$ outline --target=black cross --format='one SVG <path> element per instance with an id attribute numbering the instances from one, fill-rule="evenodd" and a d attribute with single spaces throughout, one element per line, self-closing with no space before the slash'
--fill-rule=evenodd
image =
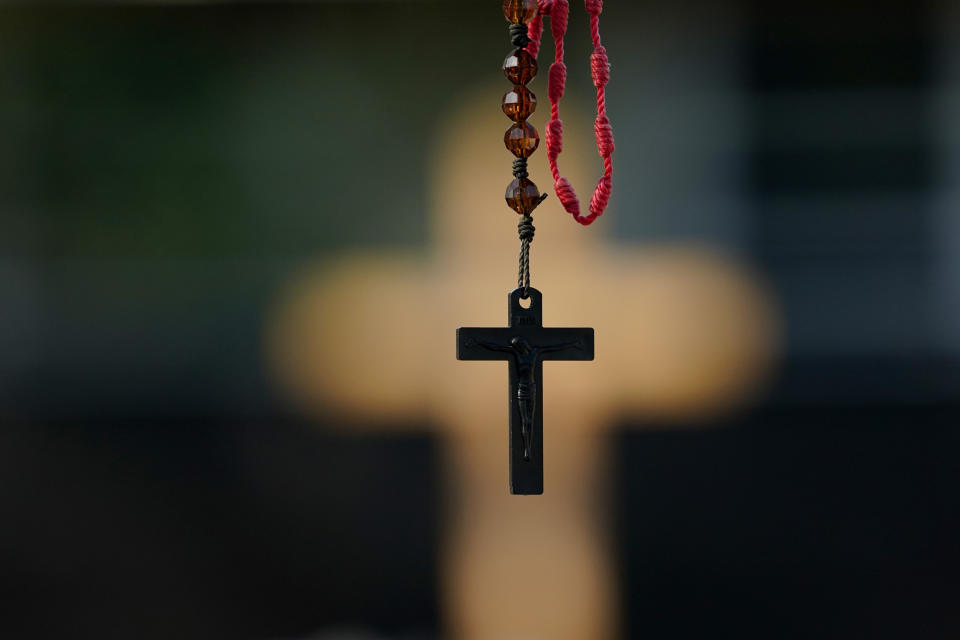
<path id="1" fill-rule="evenodd" d="M 457 330 L 457 359 L 462 360 L 505 360 L 509 362 L 510 434 L 510 485 L 512 494 L 543 494 L 542 361 L 547 360 L 589 361 L 594 359 L 594 330 L 590 328 L 543 328 L 542 323 L 542 295 L 538 290 L 529 288 L 529 308 L 521 306 L 521 289 L 513 290 L 508 297 L 509 327 L 484 328 L 462 327 Z"/>

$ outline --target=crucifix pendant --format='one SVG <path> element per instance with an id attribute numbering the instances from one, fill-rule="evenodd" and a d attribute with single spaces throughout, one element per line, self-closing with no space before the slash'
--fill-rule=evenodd
<path id="1" fill-rule="evenodd" d="M 530 307 L 521 307 L 521 289 L 513 290 L 508 297 L 509 326 L 488 328 L 462 327 L 457 330 L 457 359 L 462 360 L 506 360 L 509 365 L 509 400 L 510 414 L 509 425 L 510 485 L 512 494 L 543 494 L 543 431 L 542 384 L 544 360 L 590 361 L 594 359 L 594 332 L 592 328 L 543 328 L 542 323 L 542 295 L 537 289 L 528 288 Z"/>

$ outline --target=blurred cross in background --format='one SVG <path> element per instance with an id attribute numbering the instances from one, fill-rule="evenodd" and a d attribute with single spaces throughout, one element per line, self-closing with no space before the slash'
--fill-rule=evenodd
<path id="1" fill-rule="evenodd" d="M 440 579 L 444 624 L 451 637 L 466 639 L 523 637 L 559 640 L 602 640 L 618 636 L 617 571 L 611 552 L 608 504 L 613 492 L 606 475 L 605 433 L 623 415 L 679 424 L 730 409 L 749 398 L 765 378 L 776 347 L 776 323 L 769 299 L 748 271 L 726 259 L 697 247 L 623 247 L 603 239 L 605 220 L 588 229 L 580 228 L 549 199 L 534 216 L 538 231 L 533 247 L 533 285 L 544 292 L 544 313 L 552 326 L 595 326 L 596 362 L 545 365 L 544 414 L 545 495 L 533 498 L 509 496 L 507 484 L 507 410 L 503 363 L 462 363 L 455 360 L 454 329 L 461 324 L 498 326 L 505 324 L 504 294 L 516 285 L 516 216 L 504 205 L 501 194 L 509 178 L 509 155 L 498 143 L 506 124 L 495 109 L 496 88 L 484 87 L 437 134 L 431 187 L 434 242 L 429 256 L 397 252 L 358 251 L 334 263 L 303 268 L 282 294 L 267 332 L 267 352 L 284 387 L 303 411 L 319 415 L 340 412 L 356 428 L 383 429 L 427 422 L 444 438 L 447 507 Z M 599 165 L 589 140 L 576 137 L 578 123 L 589 134 L 589 116 L 570 111 L 566 169 L 574 183 L 589 184 Z M 610 215 L 642 215 L 642 202 L 615 202 Z M 551 185 L 544 168 L 532 162 L 532 178 L 545 190 Z"/>

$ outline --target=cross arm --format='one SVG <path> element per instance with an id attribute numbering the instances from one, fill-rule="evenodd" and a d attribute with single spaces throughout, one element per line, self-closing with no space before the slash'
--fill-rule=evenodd
<path id="1" fill-rule="evenodd" d="M 567 361 L 592 361 L 594 357 L 594 330 L 590 328 L 540 328 L 538 332 L 536 344 L 541 348 L 542 360 Z"/>
<path id="2" fill-rule="evenodd" d="M 510 341 L 517 333 L 514 329 L 499 327 L 489 328 L 475 327 L 462 327 L 457 329 L 457 360 L 477 360 L 484 361 L 505 360 L 509 359 L 511 354 Z"/>
<path id="3" fill-rule="evenodd" d="M 508 360 L 511 356 L 510 342 L 515 336 L 524 338 L 539 351 L 539 360 L 553 360 L 586 361 L 594 359 L 594 330 L 589 328 L 498 327 L 492 328 L 464 327 L 457 330 L 457 359 L 462 360 Z"/>

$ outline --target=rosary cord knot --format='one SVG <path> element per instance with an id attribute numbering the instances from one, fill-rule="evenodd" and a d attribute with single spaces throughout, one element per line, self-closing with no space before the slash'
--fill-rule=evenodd
<path id="1" fill-rule="evenodd" d="M 603 6 L 603 0 L 585 0 L 585 7 L 587 12 L 593 15 L 598 15 L 602 12 Z"/>
<path id="2" fill-rule="evenodd" d="M 569 8 L 568 0 L 553 0 L 550 11 L 551 21 L 551 28 L 554 39 L 562 45 L 562 41 L 563 37 L 566 32 L 568 24 Z"/>
<path id="3" fill-rule="evenodd" d="M 518 232 L 519 238 L 523 241 L 531 242 L 534 238 L 535 228 L 533 225 L 533 220 L 531 216 L 525 214 L 518 223 Z"/>
<path id="4" fill-rule="evenodd" d="M 598 88 L 604 86 L 609 82 L 610 76 L 610 65 L 605 46 L 599 45 L 590 56 L 591 72 L 594 85 Z"/>
<path id="5" fill-rule="evenodd" d="M 552 119 L 547 122 L 545 129 L 545 136 L 548 156 L 555 158 L 562 150 L 563 124 L 561 120 L 557 119 Z"/>
<path id="6" fill-rule="evenodd" d="M 595 134 L 600 156 L 604 158 L 609 158 L 613 153 L 615 146 L 613 136 L 612 127 L 608 118 L 606 115 L 599 115 L 595 122 Z"/>
<path id="7" fill-rule="evenodd" d="M 513 175 L 517 178 L 527 178 L 529 174 L 527 170 L 527 158 L 515 158 L 513 162 Z"/>
<path id="8" fill-rule="evenodd" d="M 555 181 L 554 188 L 556 193 L 565 211 L 575 216 L 579 215 L 579 200 L 572 186 L 565 177 L 560 177 Z"/>
<path id="9" fill-rule="evenodd" d="M 540 42 L 542 36 L 543 26 L 543 15 L 539 10 L 528 26 L 528 35 L 529 43 L 526 50 L 535 58 L 538 57 Z"/>
<path id="10" fill-rule="evenodd" d="M 591 199 L 590 210 L 594 218 L 602 214 L 608 204 L 612 187 L 612 181 L 610 175 L 604 175 L 599 180 L 597 186 Z"/>
<path id="11" fill-rule="evenodd" d="M 529 44 L 530 40 L 527 26 L 522 24 L 509 24 L 509 31 L 512 45 L 519 48 L 524 48 Z"/>
<path id="12" fill-rule="evenodd" d="M 554 103 L 560 100 L 564 94 L 565 85 L 567 77 L 567 69 L 564 61 L 556 61 L 549 67 L 548 78 L 548 98 Z"/>

